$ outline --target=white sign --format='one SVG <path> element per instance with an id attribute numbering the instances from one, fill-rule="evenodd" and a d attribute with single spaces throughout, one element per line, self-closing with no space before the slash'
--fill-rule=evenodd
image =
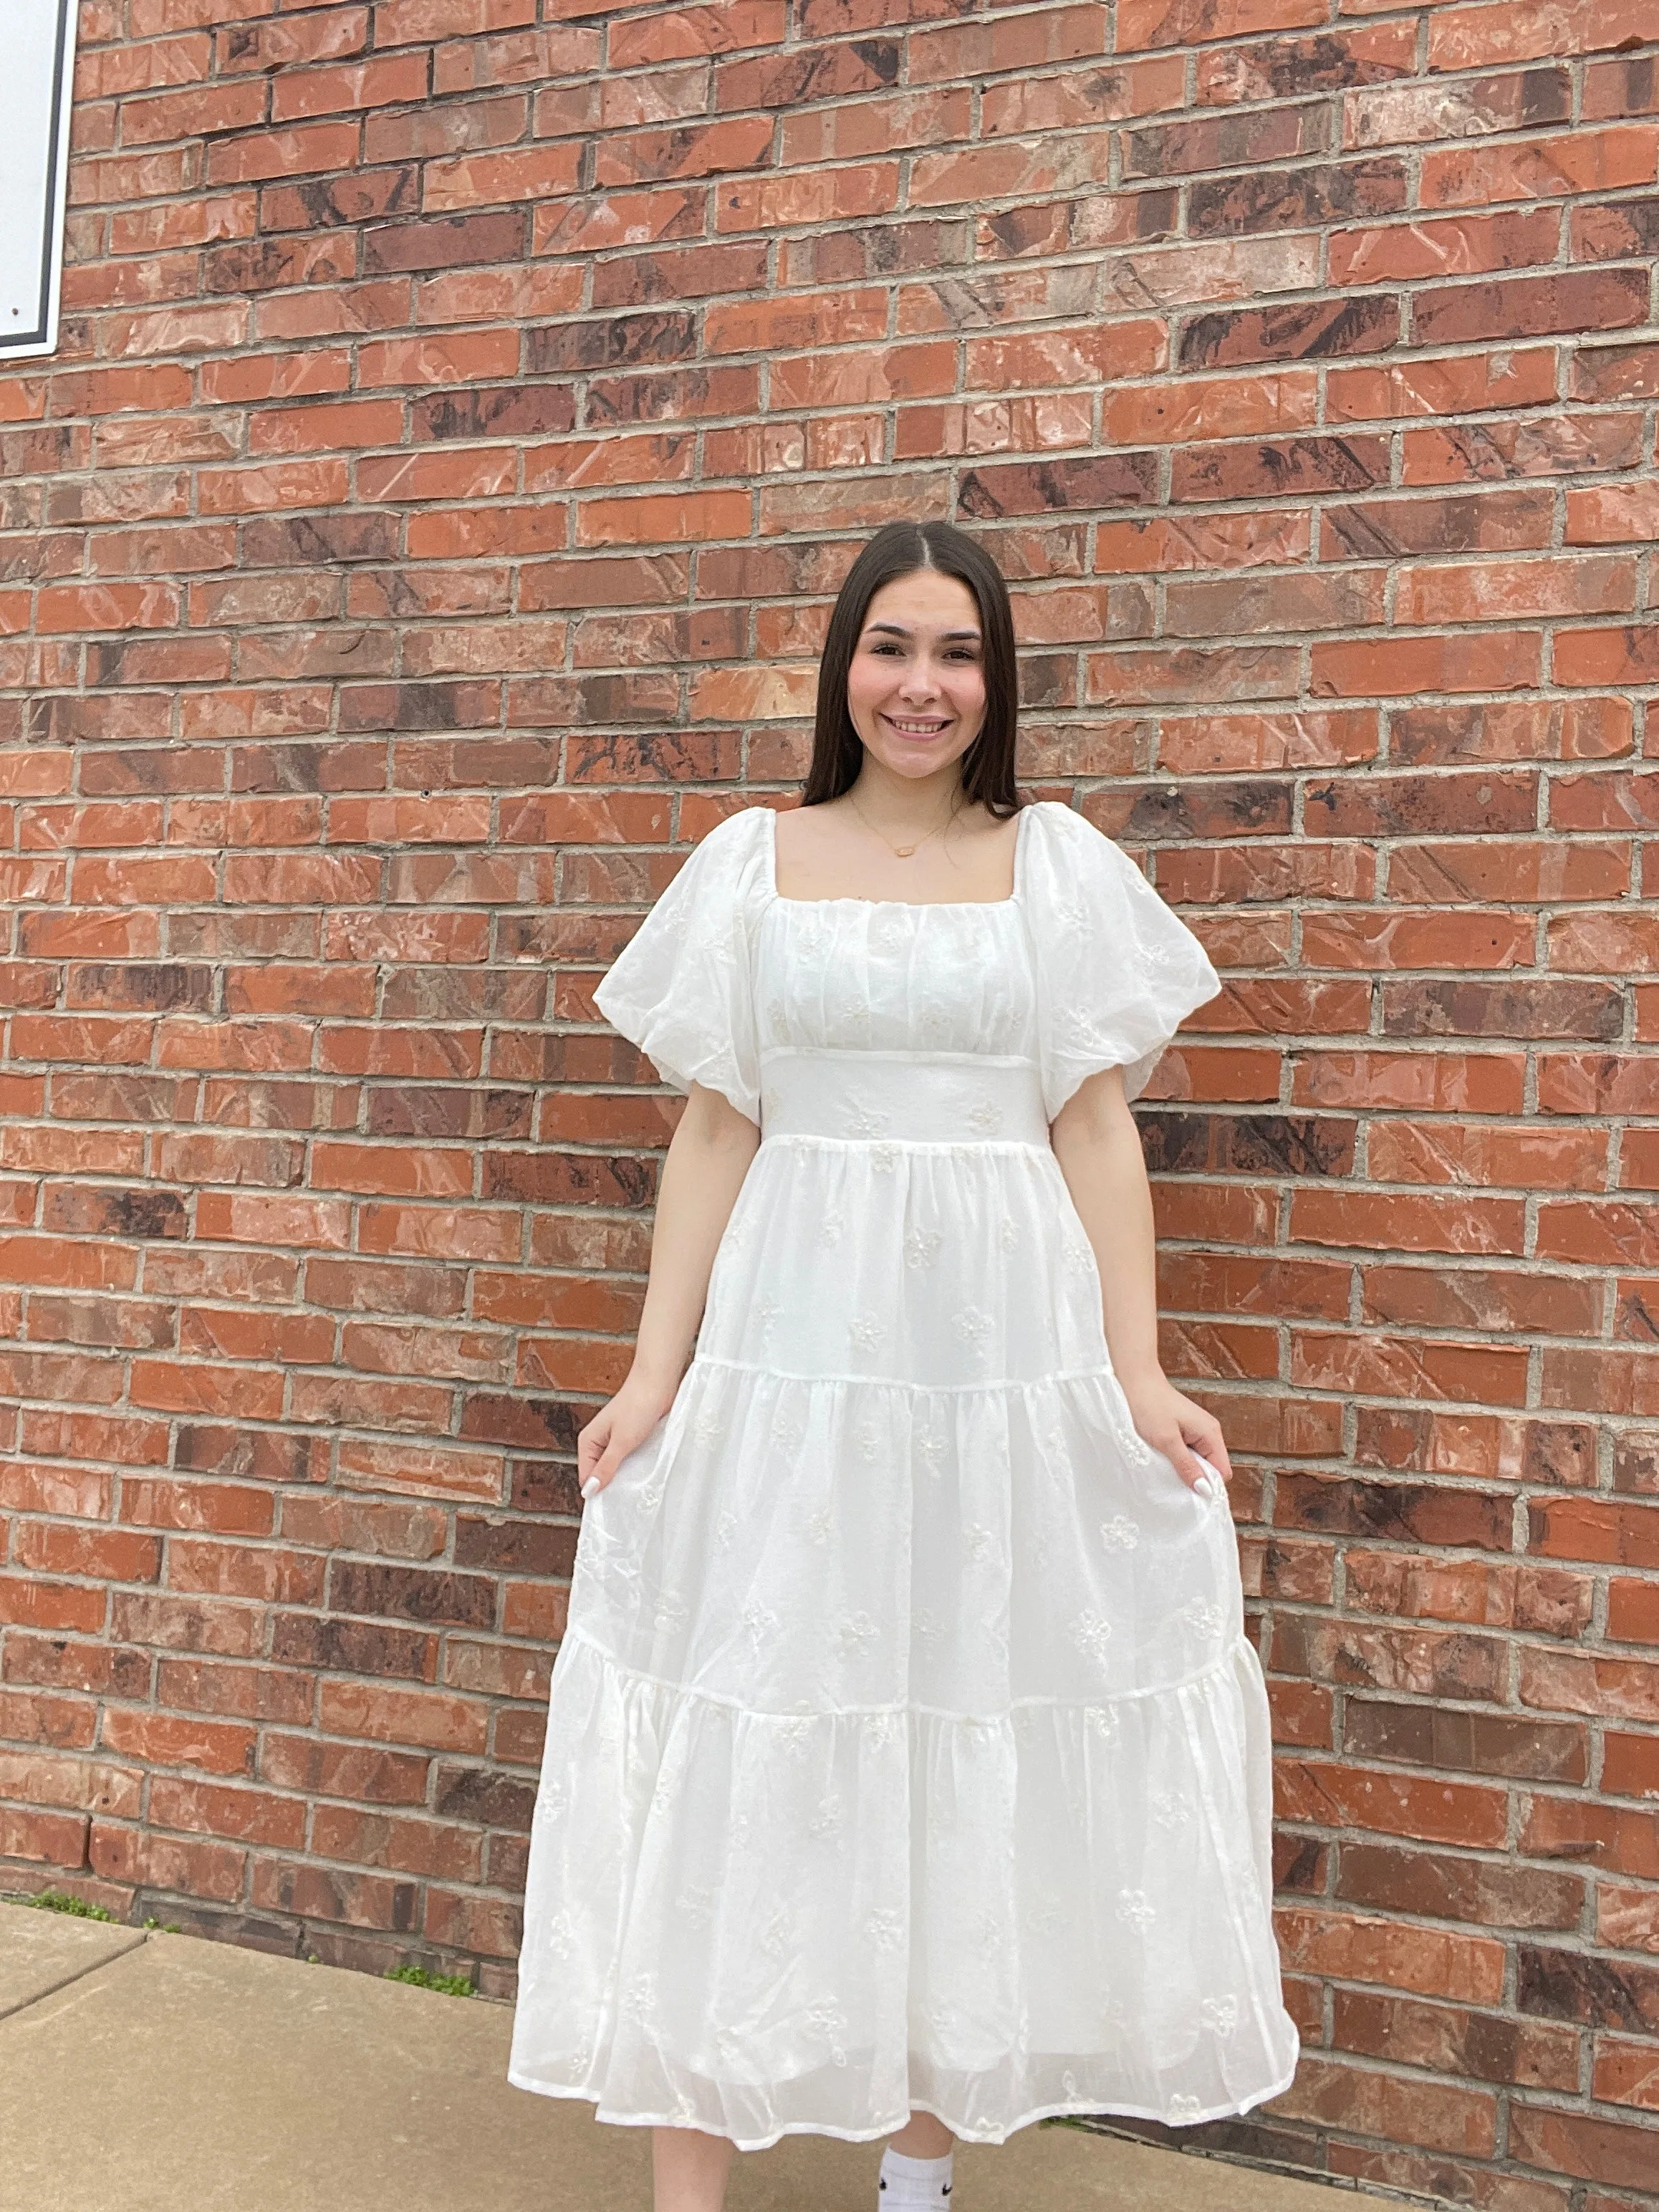
<path id="1" fill-rule="evenodd" d="M 56 348 L 77 0 L 0 0 L 0 367 L 6 360 L 51 354 Z"/>

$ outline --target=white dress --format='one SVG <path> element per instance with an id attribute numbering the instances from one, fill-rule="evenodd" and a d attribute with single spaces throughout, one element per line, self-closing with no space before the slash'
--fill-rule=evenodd
<path id="1" fill-rule="evenodd" d="M 796 2130 L 873 2140 L 926 2108 L 963 2138 L 991 2142 L 1047 2114 L 1114 2112 L 1186 2124 L 1248 2109 L 1286 2087 L 1297 2058 L 1270 1920 L 1270 1751 L 1265 1686 L 1244 1626 L 1233 1524 L 1137 1437 L 1106 1351 L 1097 1266 L 1048 1137 L 1052 1117 L 1089 1073 L 1117 1064 L 1137 1094 L 1180 1019 L 1220 988 L 1200 945 L 1109 838 L 1059 801 L 1023 810 L 1010 900 L 939 904 L 779 897 L 771 809 L 739 811 L 704 836 L 606 975 L 594 1003 L 677 1091 L 694 1079 L 722 1091 L 763 1133 L 715 1256 L 696 1352 L 667 1412 L 584 1511 L 536 1802 L 509 2079 L 526 2090 L 591 2100 L 601 2121 L 694 2126 L 757 2149 Z"/>

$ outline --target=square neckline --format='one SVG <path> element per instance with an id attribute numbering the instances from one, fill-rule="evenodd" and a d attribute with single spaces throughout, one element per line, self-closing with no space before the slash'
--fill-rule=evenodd
<path id="1" fill-rule="evenodd" d="M 847 905 L 921 911 L 940 908 L 954 910 L 984 908 L 1009 908 L 1022 902 L 1024 887 L 1024 854 L 1027 818 L 1042 801 L 1031 800 L 1019 807 L 1014 841 L 1012 889 L 1010 893 L 996 899 L 942 901 L 915 901 L 866 898 L 849 894 L 812 898 L 799 898 L 782 894 L 778 888 L 776 824 L 781 808 L 762 807 L 769 820 L 769 889 L 773 904 L 812 908 Z"/>

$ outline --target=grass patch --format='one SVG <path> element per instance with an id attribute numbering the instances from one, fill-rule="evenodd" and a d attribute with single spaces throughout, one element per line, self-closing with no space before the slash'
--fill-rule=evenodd
<path id="1" fill-rule="evenodd" d="M 20 1900 L 34 1908 L 53 1911 L 85 1919 L 106 1923 L 115 1923 L 116 1916 L 102 1905 L 85 1901 L 61 1892 L 47 1889 Z"/>
<path id="2" fill-rule="evenodd" d="M 465 1976 L 434 1974 L 417 1966 L 405 1966 L 386 1971 L 382 1978 L 456 1996 L 471 1997 L 477 1994 L 474 1984 Z"/>

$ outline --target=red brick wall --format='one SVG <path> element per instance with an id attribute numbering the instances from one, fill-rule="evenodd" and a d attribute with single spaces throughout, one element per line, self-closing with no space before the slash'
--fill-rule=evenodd
<path id="1" fill-rule="evenodd" d="M 7 1875 L 346 1961 L 474 1960 L 506 1987 L 544 1697 L 575 1534 L 574 1433 L 626 1370 L 668 1109 L 635 1055 L 592 1021 L 589 990 L 686 847 L 724 810 L 795 787 L 825 605 L 863 532 L 890 514 L 952 514 L 981 532 L 1014 580 L 1025 660 L 1024 779 L 1122 836 L 1200 929 L 1228 979 L 1143 1117 L 1159 1182 L 1170 1364 L 1225 1418 L 1282 1732 L 1283 1944 L 1308 2056 L 1292 2094 L 1224 2142 L 1507 2212 L 1616 2212 L 1659 2180 L 1659 1243 L 1658 985 L 1652 595 L 1659 78 L 1653 0 L 1398 6 L 1378 0 L 1163 0 L 1000 8 L 965 0 L 744 0 L 586 12 L 569 0 L 86 0 L 62 352 L 0 380 L 0 774 L 9 922 L 1 1106 L 0 1850 Z"/>

